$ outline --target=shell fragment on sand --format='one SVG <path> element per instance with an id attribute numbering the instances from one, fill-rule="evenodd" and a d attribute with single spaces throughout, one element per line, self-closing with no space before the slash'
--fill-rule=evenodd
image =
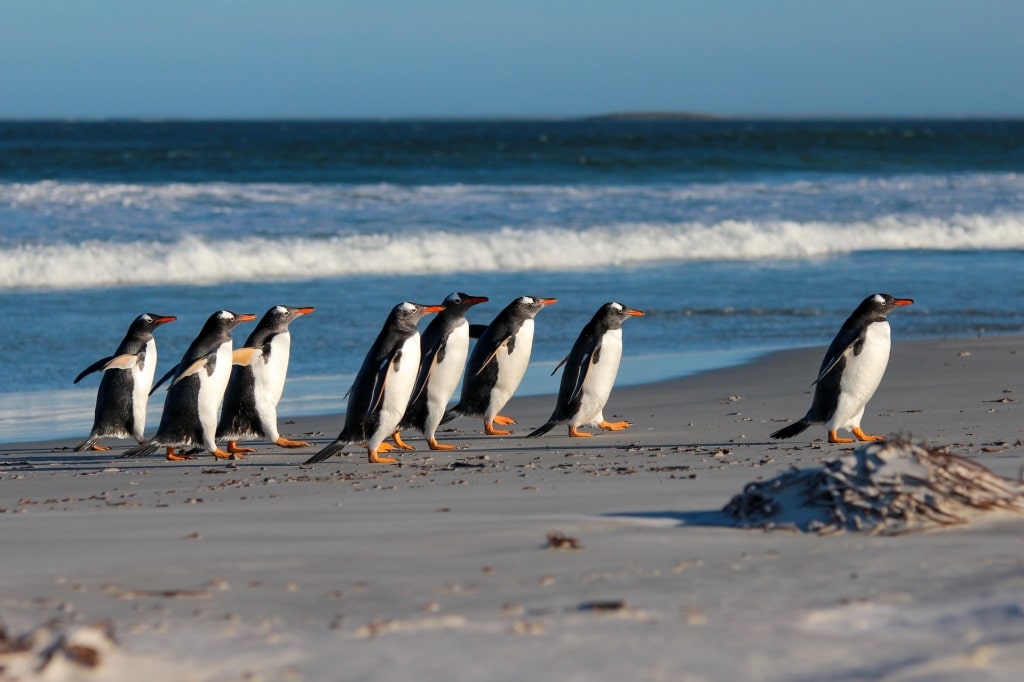
<path id="1" fill-rule="evenodd" d="M 901 534 L 966 523 L 980 513 L 1001 510 L 1024 513 L 1024 485 L 997 475 L 978 463 L 942 450 L 931 449 L 924 444 L 897 439 L 871 444 L 827 462 L 821 467 L 790 470 L 770 480 L 750 483 L 724 507 L 723 512 L 739 526 L 759 528 L 783 528 L 827 534 L 850 530 L 879 534 Z"/>

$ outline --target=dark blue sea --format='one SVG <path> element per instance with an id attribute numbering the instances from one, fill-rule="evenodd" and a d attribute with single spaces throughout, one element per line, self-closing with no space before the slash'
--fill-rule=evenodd
<path id="1" fill-rule="evenodd" d="M 594 311 L 608 299 L 647 311 L 647 316 L 627 322 L 621 382 L 642 382 L 747 360 L 769 349 L 827 344 L 850 311 L 869 293 L 886 292 L 918 302 L 892 315 L 894 340 L 1018 333 L 1024 329 L 1024 120 L 697 120 L 654 117 L 610 117 L 580 120 L 203 122 L 187 121 L 0 122 L 0 399 L 0 442 L 88 433 L 97 378 L 71 385 L 80 370 L 114 350 L 131 320 L 143 311 L 179 317 L 157 333 L 161 373 L 175 362 L 209 315 L 220 308 L 261 314 L 273 304 L 316 306 L 317 312 L 294 323 L 291 372 L 280 413 L 292 415 L 342 411 L 350 380 L 390 308 L 403 299 L 435 304 L 454 289 L 489 297 L 492 302 L 476 308 L 473 322 L 487 322 L 511 299 L 526 294 L 560 299 L 538 316 L 533 365 L 522 390 L 554 393 L 559 378 L 547 376 Z M 155 427 L 163 393 L 151 402 L 150 431 Z"/>

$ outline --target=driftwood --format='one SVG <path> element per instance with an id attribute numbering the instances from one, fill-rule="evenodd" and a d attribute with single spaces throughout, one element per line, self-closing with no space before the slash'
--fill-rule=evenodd
<path id="1" fill-rule="evenodd" d="M 826 534 L 847 531 L 861 531 L 873 534 L 901 534 L 966 523 L 979 513 L 1000 510 L 1024 513 L 1024 484 L 998 476 L 979 463 L 942 450 L 931 449 L 924 444 L 898 439 L 868 445 L 816 468 L 790 470 L 770 480 L 750 483 L 724 507 L 723 511 L 742 527 L 785 528 Z"/>

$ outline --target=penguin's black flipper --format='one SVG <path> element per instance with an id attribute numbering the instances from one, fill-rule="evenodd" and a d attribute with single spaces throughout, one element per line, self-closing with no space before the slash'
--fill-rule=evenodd
<path id="1" fill-rule="evenodd" d="M 178 364 L 176 364 L 164 375 L 156 382 L 154 384 L 150 391 L 149 395 L 153 395 L 157 388 L 169 379 L 174 375 L 178 368 Z"/>
<path id="2" fill-rule="evenodd" d="M 103 368 L 106 364 L 112 360 L 114 356 L 108 356 L 97 361 L 84 370 L 74 379 L 73 383 L 76 384 L 84 377 Z"/>
<path id="3" fill-rule="evenodd" d="M 487 328 L 488 325 L 478 324 L 469 324 L 469 337 L 475 339 L 479 339 L 483 333 Z"/>
<path id="4" fill-rule="evenodd" d="M 855 353 L 859 353 L 858 343 L 862 345 L 865 339 L 864 330 L 858 331 L 844 327 L 837 335 L 831 344 L 823 360 L 819 373 L 812 386 L 819 382 L 834 369 L 844 356 L 847 350 L 853 348 Z"/>
<path id="5" fill-rule="evenodd" d="M 805 419 L 801 419 L 778 430 L 770 434 L 769 437 L 773 439 L 786 439 L 794 437 L 805 431 L 810 426 L 810 422 Z"/>
<path id="6" fill-rule="evenodd" d="M 546 423 L 529 434 L 527 436 L 528 438 L 532 438 L 541 436 L 547 433 L 555 427 L 559 423 L 555 420 L 551 420 Z"/>
<path id="7" fill-rule="evenodd" d="M 141 444 L 128 450 L 117 458 L 120 459 L 141 458 L 153 454 L 160 446 L 159 444 L 151 441 Z"/>
<path id="8" fill-rule="evenodd" d="M 348 440 L 335 440 L 303 463 L 306 465 L 317 463 L 325 460 L 336 454 L 340 454 L 348 443 Z"/>

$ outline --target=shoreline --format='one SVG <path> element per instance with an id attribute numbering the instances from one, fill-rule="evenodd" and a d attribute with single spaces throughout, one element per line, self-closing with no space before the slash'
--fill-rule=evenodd
<path id="1" fill-rule="evenodd" d="M 742 530 L 705 523 L 748 483 L 849 452 L 852 446 L 826 444 L 821 425 L 790 441 L 769 441 L 767 434 L 805 412 L 824 346 L 775 351 L 746 364 L 613 391 L 605 416 L 635 422 L 631 429 L 572 440 L 561 426 L 539 440 L 522 438 L 551 414 L 553 395 L 514 397 L 505 412 L 519 420 L 512 437 L 483 437 L 480 420 L 461 418 L 438 437 L 461 448 L 455 452 L 429 452 L 418 433 L 405 437 L 418 450 L 399 454 L 401 465 L 370 465 L 359 447 L 316 466 L 300 464 L 341 429 L 339 414 L 283 419 L 286 437 L 312 436 L 314 446 L 295 451 L 267 447 L 237 462 L 114 459 L 127 443 L 108 454 L 62 451 L 73 438 L 0 446 L 0 520 L 6 570 L 0 574 L 0 620 L 15 634 L 52 619 L 70 625 L 110 620 L 121 643 L 103 669 L 105 680 L 132 680 L 146 669 L 151 680 L 298 679 L 433 680 L 698 679 L 1016 679 L 1024 660 L 1022 517 L 999 515 L 932 533 L 884 537 Z M 887 372 L 864 417 L 866 432 L 909 435 L 978 461 L 1004 477 L 1018 478 L 1024 458 L 1024 334 L 960 339 L 895 340 Z M 548 535 L 558 532 L 579 548 L 550 549 Z"/>

